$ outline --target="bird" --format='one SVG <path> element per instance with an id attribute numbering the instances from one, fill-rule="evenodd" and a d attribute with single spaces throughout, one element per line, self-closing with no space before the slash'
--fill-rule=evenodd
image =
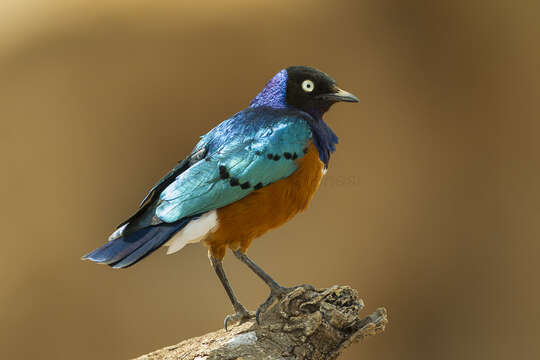
<path id="1" fill-rule="evenodd" d="M 104 245 L 81 257 L 116 269 L 131 267 L 162 246 L 168 247 L 167 254 L 175 253 L 190 243 L 202 242 L 207 246 L 210 263 L 229 297 L 235 313 L 224 318 L 224 327 L 233 322 L 243 322 L 255 317 L 260 324 L 262 314 L 276 301 L 293 289 L 281 286 L 245 254 L 253 240 L 282 225 L 307 208 L 328 167 L 331 156 L 339 139 L 322 117 L 337 102 L 359 102 L 355 95 L 338 87 L 335 80 L 325 73 L 311 66 L 290 66 L 280 71 L 271 78 L 245 109 L 225 120 L 201 137 L 191 153 L 164 176 L 151 188 L 135 213 L 119 225 Z M 224 271 L 223 262 L 227 248 L 269 286 L 270 294 L 254 313 L 247 310 L 237 298 Z"/>

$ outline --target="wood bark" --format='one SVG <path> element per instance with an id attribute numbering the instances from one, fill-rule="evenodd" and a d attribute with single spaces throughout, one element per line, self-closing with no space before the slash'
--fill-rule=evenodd
<path id="1" fill-rule="evenodd" d="M 272 359 L 289 360 L 295 359 L 326 360 L 338 358 L 342 351 L 353 343 L 367 337 L 383 332 L 388 319 L 385 308 L 380 308 L 370 315 L 362 318 L 358 315 L 364 306 L 356 291 L 348 286 L 334 286 L 330 288 L 317 290 L 307 286 L 296 288 L 277 302 L 262 316 L 260 326 L 253 320 L 240 324 L 231 326 L 227 332 L 223 329 L 198 337 L 192 338 L 139 357 L 137 360 L 252 360 Z"/>

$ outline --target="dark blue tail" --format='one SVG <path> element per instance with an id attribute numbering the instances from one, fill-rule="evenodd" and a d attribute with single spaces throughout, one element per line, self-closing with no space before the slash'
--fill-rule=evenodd
<path id="1" fill-rule="evenodd" d="M 83 256 L 83 259 L 87 259 L 99 263 L 103 263 L 115 268 L 126 268 L 138 262 L 158 248 L 184 227 L 192 218 L 185 218 L 175 223 L 164 223 L 154 226 L 145 227 L 125 236 L 120 237 L 111 241 L 99 248 Z"/>

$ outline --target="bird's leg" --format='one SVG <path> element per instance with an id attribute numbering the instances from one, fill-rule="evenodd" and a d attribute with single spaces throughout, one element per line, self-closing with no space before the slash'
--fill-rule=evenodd
<path id="1" fill-rule="evenodd" d="M 236 257 L 244 263 L 257 275 L 267 284 L 272 292 L 277 294 L 282 292 L 285 288 L 282 287 L 265 272 L 244 253 L 240 249 L 232 251 Z"/>
<path id="2" fill-rule="evenodd" d="M 288 288 L 286 287 L 282 287 L 265 272 L 244 253 L 239 249 L 237 250 L 233 250 L 233 252 L 238 259 L 244 263 L 258 276 L 269 286 L 270 290 L 270 295 L 264 303 L 260 305 L 256 312 L 256 320 L 260 325 L 260 314 L 265 312 L 276 300 L 282 298 L 284 295 L 297 288 L 297 287 Z M 310 285 L 302 285 L 298 286 L 310 289 L 314 288 Z"/>
<path id="3" fill-rule="evenodd" d="M 235 313 L 234 315 L 229 315 L 225 318 L 224 323 L 224 327 L 227 332 L 228 324 L 231 322 L 239 321 L 241 323 L 253 317 L 253 314 L 247 311 L 243 305 L 239 302 L 227 278 L 222 265 L 222 260 L 216 258 L 209 254 L 210 261 L 215 271 L 232 303 Z"/>

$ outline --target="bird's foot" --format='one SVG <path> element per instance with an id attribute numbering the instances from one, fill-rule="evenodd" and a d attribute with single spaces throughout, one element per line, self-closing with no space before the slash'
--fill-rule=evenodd
<path id="1" fill-rule="evenodd" d="M 270 294 L 266 301 L 257 308 L 255 315 L 255 317 L 258 325 L 262 324 L 260 318 L 262 314 L 268 310 L 268 309 L 275 301 L 280 300 L 286 295 L 295 290 L 299 288 L 303 288 L 307 290 L 315 290 L 313 286 L 308 284 L 303 284 L 298 286 L 290 287 L 284 287 L 278 286 L 280 287 L 271 288 Z"/>
<path id="2" fill-rule="evenodd" d="M 247 310 L 241 305 L 236 308 L 236 313 L 231 315 L 227 315 L 225 319 L 224 320 L 224 327 L 226 332 L 228 329 L 228 325 L 231 323 L 236 323 L 241 324 L 255 317 L 255 313 L 251 312 Z"/>

